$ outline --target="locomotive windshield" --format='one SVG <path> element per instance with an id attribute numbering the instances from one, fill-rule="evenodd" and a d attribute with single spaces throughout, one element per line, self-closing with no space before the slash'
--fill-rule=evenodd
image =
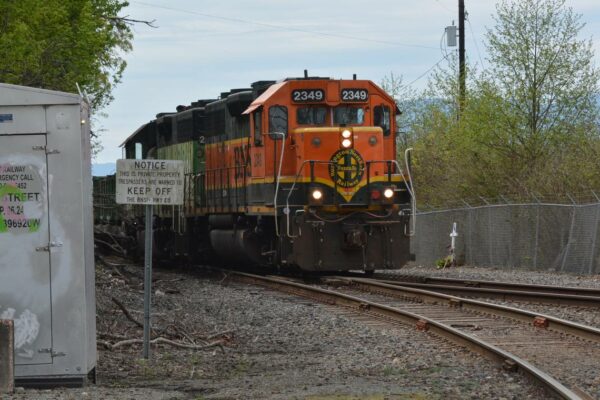
<path id="1" fill-rule="evenodd" d="M 333 108 L 333 120 L 334 124 L 341 125 L 362 125 L 364 121 L 364 111 L 362 107 L 356 106 L 341 105 Z"/>
<path id="2" fill-rule="evenodd" d="M 299 107 L 297 110 L 297 123 L 300 125 L 325 125 L 327 112 L 325 107 Z"/>

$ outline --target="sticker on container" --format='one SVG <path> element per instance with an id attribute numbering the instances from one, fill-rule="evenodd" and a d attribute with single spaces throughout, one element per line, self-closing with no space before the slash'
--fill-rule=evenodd
<path id="1" fill-rule="evenodd" d="M 13 122 L 13 114 L 0 114 L 0 123 L 9 123 Z"/>
<path id="2" fill-rule="evenodd" d="M 38 171 L 34 166 L 28 165 L 5 164 L 0 166 L 0 235 L 4 233 L 30 233 L 37 232 L 40 227 L 40 223 L 44 212 L 43 187 L 43 181 Z"/>

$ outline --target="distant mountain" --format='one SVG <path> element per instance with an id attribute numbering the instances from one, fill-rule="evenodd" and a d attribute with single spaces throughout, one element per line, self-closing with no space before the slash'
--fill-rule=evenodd
<path id="1" fill-rule="evenodd" d="M 110 162 L 108 163 L 104 163 L 92 164 L 92 175 L 95 176 L 103 176 L 115 174 L 116 168 L 116 166 L 114 162 Z"/>

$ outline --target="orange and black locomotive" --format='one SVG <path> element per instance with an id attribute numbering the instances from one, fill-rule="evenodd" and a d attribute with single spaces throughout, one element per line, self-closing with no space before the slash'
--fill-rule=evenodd
<path id="1" fill-rule="evenodd" d="M 184 160 L 186 165 L 185 200 L 183 207 L 158 206 L 155 217 L 155 249 L 165 257 L 184 256 L 200 260 L 212 257 L 231 264 L 290 265 L 309 271 L 364 270 L 399 268 L 410 259 L 409 241 L 412 233 L 414 197 L 407 163 L 400 164 L 396 159 L 395 118 L 398 112 L 394 99 L 371 81 L 308 77 L 306 73 L 303 78 L 256 82 L 246 89 L 234 89 L 213 100 L 200 100 L 188 106 L 177 106 L 177 112 L 158 114 L 155 119 L 141 127 L 123 143 L 126 158 L 147 158 Z"/>

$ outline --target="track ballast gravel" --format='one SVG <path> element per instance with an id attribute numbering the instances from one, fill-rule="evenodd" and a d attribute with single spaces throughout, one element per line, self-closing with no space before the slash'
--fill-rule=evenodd
<path id="1" fill-rule="evenodd" d="M 162 345 L 153 347 L 151 361 L 141 360 L 141 346 L 125 347 L 110 351 L 99 348 L 98 373 L 100 384 L 82 389 L 63 389 L 47 391 L 27 390 L 14 395 L 13 399 L 146 399 L 338 399 L 343 398 L 410 399 L 541 399 L 545 396 L 517 374 L 505 372 L 484 359 L 450 343 L 414 329 L 371 320 L 295 297 L 252 286 L 223 282 L 221 277 L 194 271 L 157 270 L 155 274 L 154 319 L 160 327 L 174 322 L 193 334 L 200 332 L 204 335 L 232 330 L 234 338 L 221 349 L 197 350 L 180 349 Z M 139 331 L 110 300 L 115 295 L 140 321 L 142 316 L 141 269 L 134 266 L 118 267 L 120 273 L 105 267 L 98 267 L 98 330 L 130 335 Z"/>

